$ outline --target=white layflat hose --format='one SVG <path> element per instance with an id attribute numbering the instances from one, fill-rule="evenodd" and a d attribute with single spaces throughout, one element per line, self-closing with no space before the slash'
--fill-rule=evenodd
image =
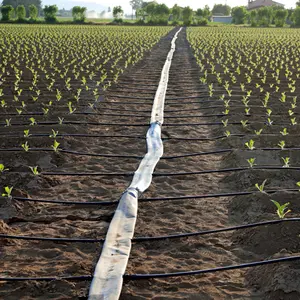
<path id="1" fill-rule="evenodd" d="M 100 258 L 96 266 L 89 293 L 89 300 L 118 300 L 122 291 L 123 280 L 131 249 L 131 239 L 133 238 L 135 225 L 137 216 L 138 199 L 138 195 L 148 189 L 152 181 L 152 175 L 155 167 L 163 154 L 163 144 L 161 138 L 161 127 L 163 123 L 165 97 L 167 89 L 170 69 L 174 52 L 176 47 L 175 43 L 178 35 L 182 29 L 181 27 L 173 37 L 170 50 L 163 68 L 159 85 L 154 100 L 151 117 L 150 127 L 147 133 L 147 152 L 134 175 L 132 182 L 128 189 L 123 193 L 113 218 L 110 224 Z"/>

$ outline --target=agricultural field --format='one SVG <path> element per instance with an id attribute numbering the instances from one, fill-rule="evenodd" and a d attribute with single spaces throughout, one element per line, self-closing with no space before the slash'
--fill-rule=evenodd
<path id="1" fill-rule="evenodd" d="M 300 299 L 300 289 L 297 279 L 300 267 L 299 217 L 300 161 L 299 129 L 300 31 L 296 29 L 257 29 L 225 26 L 202 28 L 184 28 L 179 32 L 169 72 L 164 107 L 164 123 L 155 122 L 162 128 L 163 155 L 155 167 L 150 187 L 139 195 L 138 211 L 131 251 L 125 274 L 120 299 L 268 299 Z M 167 27 L 131 27 L 63 25 L 0 25 L 0 189 L 0 299 L 88 299 L 89 290 L 107 231 L 114 217 L 119 200 L 129 186 L 147 151 L 148 130 L 154 102 L 173 37 L 179 28 Z M 246 265 L 255 262 L 255 266 Z"/>

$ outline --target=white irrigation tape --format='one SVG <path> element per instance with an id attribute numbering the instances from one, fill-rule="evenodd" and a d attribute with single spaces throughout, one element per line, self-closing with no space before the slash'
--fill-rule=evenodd
<path id="1" fill-rule="evenodd" d="M 150 185 L 152 181 L 152 175 L 155 167 L 163 154 L 163 144 L 161 138 L 161 127 L 163 123 L 163 119 L 164 105 L 169 76 L 169 72 L 176 46 L 175 43 L 178 35 L 182 28 L 176 32 L 171 44 L 171 48 L 162 71 L 161 78 L 155 97 L 152 110 L 150 127 L 147 133 L 147 153 L 144 157 L 135 173 L 130 187 L 126 190 L 121 198 L 108 230 L 100 258 L 96 266 L 92 283 L 90 288 L 89 297 L 90 300 L 114 300 L 119 299 L 121 293 L 123 282 L 123 276 L 125 272 L 129 257 L 131 248 L 131 241 L 133 237 L 137 215 L 138 199 L 138 194 L 144 192 Z"/>

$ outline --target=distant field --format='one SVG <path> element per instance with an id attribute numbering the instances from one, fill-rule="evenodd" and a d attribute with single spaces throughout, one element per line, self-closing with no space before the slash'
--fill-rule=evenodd
<path id="1" fill-rule="evenodd" d="M 89 18 L 85 20 L 87 21 L 85 22 L 102 23 L 109 23 L 113 21 L 113 18 L 107 19 L 108 18 L 103 19 L 105 18 Z M 73 21 L 73 18 L 71 17 L 57 17 L 57 19 L 61 22 L 68 22 Z M 135 20 L 129 19 L 123 19 L 124 21 L 129 22 L 134 22 L 137 20 L 133 19 Z"/>

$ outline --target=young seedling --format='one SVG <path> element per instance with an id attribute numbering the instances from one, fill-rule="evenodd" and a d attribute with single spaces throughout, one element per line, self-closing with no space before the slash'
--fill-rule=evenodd
<path id="1" fill-rule="evenodd" d="M 288 110 L 288 113 L 290 117 L 294 115 L 294 114 L 293 110 Z"/>
<path id="2" fill-rule="evenodd" d="M 60 117 L 58 117 L 59 121 L 59 125 L 62 125 L 64 120 L 63 116 L 62 118 Z"/>
<path id="3" fill-rule="evenodd" d="M 11 125 L 11 117 L 10 119 L 6 119 L 5 121 L 6 123 L 5 127 L 10 127 Z"/>
<path id="4" fill-rule="evenodd" d="M 69 111 L 69 113 L 72 114 L 76 111 L 76 110 L 77 109 L 72 107 L 72 102 L 68 102 L 67 107 L 68 105 Z"/>
<path id="5" fill-rule="evenodd" d="M 30 148 L 29 147 L 27 140 L 23 145 L 22 143 L 22 148 L 26 151 L 24 152 L 28 152 Z"/>
<path id="6" fill-rule="evenodd" d="M 230 110 L 228 109 L 224 109 L 226 110 L 222 112 L 224 115 L 228 115 Z"/>
<path id="7" fill-rule="evenodd" d="M 287 128 L 285 128 L 281 131 L 279 132 L 284 136 L 288 135 Z"/>
<path id="8" fill-rule="evenodd" d="M 29 134 L 29 129 L 25 130 L 24 131 L 24 137 L 26 137 L 26 138 L 31 136 L 31 134 Z"/>
<path id="9" fill-rule="evenodd" d="M 262 133 L 263 129 L 259 129 L 261 130 L 254 130 L 254 131 L 256 135 L 260 135 Z"/>
<path id="10" fill-rule="evenodd" d="M 287 102 L 286 101 L 286 96 L 284 91 L 282 94 L 281 92 L 281 96 L 280 101 L 283 103 Z"/>
<path id="11" fill-rule="evenodd" d="M 255 162 L 256 159 L 255 158 L 251 158 L 247 159 L 248 164 L 249 162 L 250 168 L 254 168 L 252 167 L 256 165 Z"/>
<path id="12" fill-rule="evenodd" d="M 55 139 L 53 145 L 51 145 L 51 146 L 55 152 L 58 152 L 59 150 L 59 148 L 58 148 L 60 144 L 61 143 L 58 143 Z"/>
<path id="13" fill-rule="evenodd" d="M 31 123 L 28 125 L 32 126 L 37 125 L 37 123 L 35 119 L 35 118 L 32 117 L 30 118 L 29 119 Z"/>
<path id="14" fill-rule="evenodd" d="M 52 131 L 52 135 L 51 133 L 49 137 L 52 138 L 56 138 L 59 132 L 54 130 L 53 128 Z"/>
<path id="15" fill-rule="evenodd" d="M 254 150 L 255 149 L 254 145 L 254 141 L 253 140 L 249 140 L 251 141 L 245 143 L 245 146 L 250 150 Z"/>
<path id="16" fill-rule="evenodd" d="M 225 136 L 228 137 L 231 135 L 230 130 L 229 132 L 228 130 L 224 132 Z"/>
<path id="17" fill-rule="evenodd" d="M 248 120 L 244 120 L 246 121 L 242 120 L 240 121 L 241 123 L 243 128 L 246 128 L 247 126 Z"/>
<path id="18" fill-rule="evenodd" d="M 3 195 L 1 196 L 6 197 L 10 199 L 12 198 L 11 194 L 13 189 L 13 187 L 9 187 L 7 185 L 4 189 L 4 193 L 1 194 Z"/>
<path id="19" fill-rule="evenodd" d="M 24 110 L 16 108 L 16 110 L 19 116 L 20 115 L 21 115 L 23 111 Z"/>
<path id="20" fill-rule="evenodd" d="M 49 111 L 49 108 L 42 108 L 44 115 L 47 115 Z"/>
<path id="21" fill-rule="evenodd" d="M 224 127 L 227 127 L 228 123 L 228 119 L 224 120 L 221 121 Z"/>
<path id="22" fill-rule="evenodd" d="M 269 116 L 270 117 L 272 113 L 272 110 L 271 109 L 267 109 L 266 112 L 267 112 L 267 116 Z"/>
<path id="23" fill-rule="evenodd" d="M 264 180 L 262 184 L 260 186 L 257 182 L 255 185 L 255 186 L 261 193 L 265 193 L 264 190 L 265 185 L 267 181 L 267 180 L 268 179 Z"/>
<path id="24" fill-rule="evenodd" d="M 290 120 L 292 125 L 294 126 L 298 124 L 297 123 L 296 118 L 291 118 Z"/>
<path id="25" fill-rule="evenodd" d="M 287 209 L 289 208 L 287 208 L 290 204 L 289 202 L 282 205 L 276 201 L 272 200 L 271 200 L 276 207 L 278 209 L 276 210 L 277 214 L 281 220 L 282 219 L 285 218 L 286 214 L 292 211 Z"/>
<path id="26" fill-rule="evenodd" d="M 6 167 L 2 164 L 0 164 L 0 173 L 2 173 L 9 170 L 8 168 L 4 168 Z"/>
<path id="27" fill-rule="evenodd" d="M 248 117 L 250 114 L 250 108 L 245 108 L 245 113 Z"/>
<path id="28" fill-rule="evenodd" d="M 290 158 L 288 157 L 284 158 L 283 156 L 282 159 L 284 163 L 283 168 L 289 168 L 290 166 L 289 161 L 290 163 Z"/>
<path id="29" fill-rule="evenodd" d="M 35 176 L 39 175 L 38 168 L 38 166 L 33 167 L 29 166 L 30 169 Z"/>
<path id="30" fill-rule="evenodd" d="M 285 145 L 285 141 L 281 140 L 283 141 L 281 141 L 277 144 L 281 149 L 282 151 L 284 149 Z"/>
<path id="31" fill-rule="evenodd" d="M 300 188 L 300 182 L 300 181 L 295 184 Z M 299 188 L 299 193 L 300 191 L 300 190 Z"/>
<path id="32" fill-rule="evenodd" d="M 266 123 L 269 127 L 270 126 L 273 124 L 273 121 L 269 118 L 268 118 Z"/>

